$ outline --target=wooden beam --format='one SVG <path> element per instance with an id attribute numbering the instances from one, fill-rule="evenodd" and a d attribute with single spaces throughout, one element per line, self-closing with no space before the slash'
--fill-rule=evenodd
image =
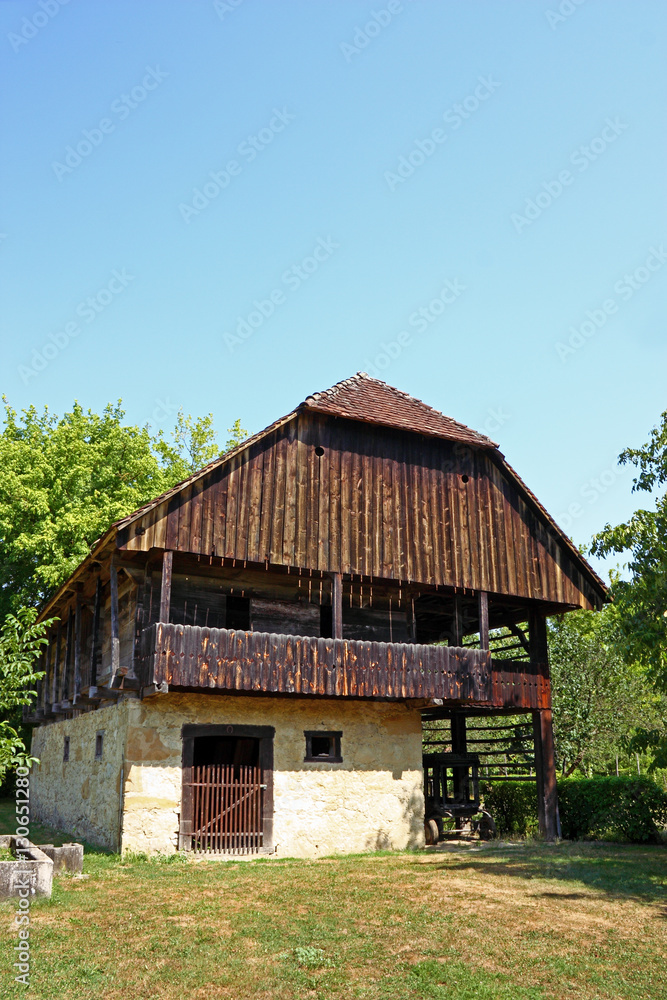
<path id="1" fill-rule="evenodd" d="M 55 648 L 55 652 L 53 666 L 52 692 L 51 701 L 53 705 L 61 700 L 59 671 L 60 665 L 61 629 L 61 622 L 59 619 L 56 631 Z"/>
<path id="2" fill-rule="evenodd" d="M 342 574 L 335 572 L 332 576 L 332 637 L 335 639 L 343 639 L 343 626 L 342 609 L 343 595 Z"/>
<path id="3" fill-rule="evenodd" d="M 459 647 L 462 642 L 463 623 L 462 598 L 460 594 L 455 594 L 454 599 L 454 609 L 452 623 L 452 645 Z"/>
<path id="4" fill-rule="evenodd" d="M 120 665 L 119 609 L 118 594 L 118 573 L 115 552 L 111 559 L 110 570 L 110 611 L 111 633 L 111 686 L 113 686 L 114 680 L 117 676 Z"/>
<path id="5" fill-rule="evenodd" d="M 70 678 L 72 654 L 74 634 L 74 617 L 70 607 L 67 621 L 66 634 L 65 663 L 64 661 L 62 701 L 69 702 L 70 696 Z"/>
<path id="6" fill-rule="evenodd" d="M 100 649 L 99 634 L 101 607 L 102 584 L 100 575 L 98 575 L 96 585 L 93 612 L 93 616 L 91 648 L 89 678 L 91 686 L 97 686 L 98 662 Z"/>
<path id="7" fill-rule="evenodd" d="M 171 598 L 171 590 L 173 563 L 173 551 L 167 549 L 163 556 L 160 599 L 160 611 L 159 622 L 169 623 L 169 619 Z"/>
<path id="8" fill-rule="evenodd" d="M 489 614 L 488 593 L 484 591 L 480 591 L 478 596 L 479 604 L 479 618 L 480 648 L 483 650 L 489 650 Z"/>
<path id="9" fill-rule="evenodd" d="M 554 841 L 559 835 L 559 827 L 556 774 L 555 768 L 552 717 L 551 709 L 532 712 L 535 753 L 535 762 L 537 779 L 538 815 L 540 831 L 547 841 Z"/>

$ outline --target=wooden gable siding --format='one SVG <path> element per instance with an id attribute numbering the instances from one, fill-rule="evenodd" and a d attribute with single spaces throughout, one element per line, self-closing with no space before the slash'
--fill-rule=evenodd
<path id="1" fill-rule="evenodd" d="M 301 411 L 294 419 L 152 509 L 118 533 L 118 546 L 134 552 L 154 548 L 317 570 L 464 588 L 589 608 L 600 604 L 600 597 L 546 519 L 522 495 L 491 450 L 364 425 Z"/>

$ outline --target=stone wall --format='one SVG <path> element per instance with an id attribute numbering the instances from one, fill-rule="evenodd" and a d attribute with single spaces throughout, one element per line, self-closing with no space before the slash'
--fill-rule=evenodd
<path id="1" fill-rule="evenodd" d="M 121 766 L 124 774 L 122 850 L 172 853 L 177 849 L 181 799 L 182 727 L 185 723 L 275 726 L 274 755 L 274 847 L 278 856 L 309 857 L 387 848 L 399 849 L 423 846 L 423 807 L 420 712 L 400 703 L 171 693 L 142 701 L 135 701 L 35 731 L 35 753 L 44 759 L 34 779 L 39 817 L 87 839 L 113 847 L 113 808 L 117 828 Z M 305 746 L 304 730 L 342 730 L 342 763 L 304 762 Z M 124 760 L 119 745 L 105 746 L 105 765 L 91 772 L 95 732 L 103 727 L 102 716 L 109 720 L 112 712 L 119 741 L 124 740 Z M 77 747 L 76 766 L 62 764 L 62 736 L 70 733 L 71 755 Z"/>
<path id="2" fill-rule="evenodd" d="M 119 848 L 121 777 L 129 703 L 123 702 L 69 719 L 42 726 L 33 730 L 32 753 L 41 760 L 33 769 L 30 784 L 31 818 L 49 824 L 74 836 L 111 849 Z M 96 734 L 103 731 L 103 751 L 101 759 L 95 759 Z M 69 761 L 63 761 L 64 736 L 70 737 Z"/>
<path id="3" fill-rule="evenodd" d="M 269 725 L 275 727 L 274 754 L 274 846 L 279 856 L 313 857 L 333 853 L 422 846 L 423 842 L 423 803 L 421 757 L 421 721 L 419 712 L 399 703 L 257 697 L 170 694 L 130 705 L 127 733 L 125 807 L 123 830 L 123 849 L 173 852 L 177 846 L 181 785 L 181 727 L 186 723 Z M 304 730 L 342 730 L 342 763 L 306 763 Z"/>

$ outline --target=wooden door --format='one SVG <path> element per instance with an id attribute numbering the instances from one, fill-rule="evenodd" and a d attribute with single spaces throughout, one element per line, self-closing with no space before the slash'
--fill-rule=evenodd
<path id="1" fill-rule="evenodd" d="M 273 727 L 189 725 L 183 727 L 183 784 L 179 848 L 202 854 L 225 854 L 244 855 L 270 852 L 272 848 L 273 804 Z"/>

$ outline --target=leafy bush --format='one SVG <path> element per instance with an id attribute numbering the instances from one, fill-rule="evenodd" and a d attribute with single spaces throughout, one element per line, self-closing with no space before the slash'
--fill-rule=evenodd
<path id="1" fill-rule="evenodd" d="M 484 807 L 494 818 L 498 835 L 515 835 L 532 836 L 538 832 L 537 796 L 536 784 L 532 782 L 514 781 L 488 783 L 482 787 Z"/>
<path id="2" fill-rule="evenodd" d="M 660 834 L 667 824 L 667 794 L 649 777 L 614 777 L 583 779 L 566 779 L 559 782 L 558 789 L 560 814 L 563 838 L 571 839 L 597 838 L 608 836 L 632 842 L 654 842 L 660 839 Z"/>

